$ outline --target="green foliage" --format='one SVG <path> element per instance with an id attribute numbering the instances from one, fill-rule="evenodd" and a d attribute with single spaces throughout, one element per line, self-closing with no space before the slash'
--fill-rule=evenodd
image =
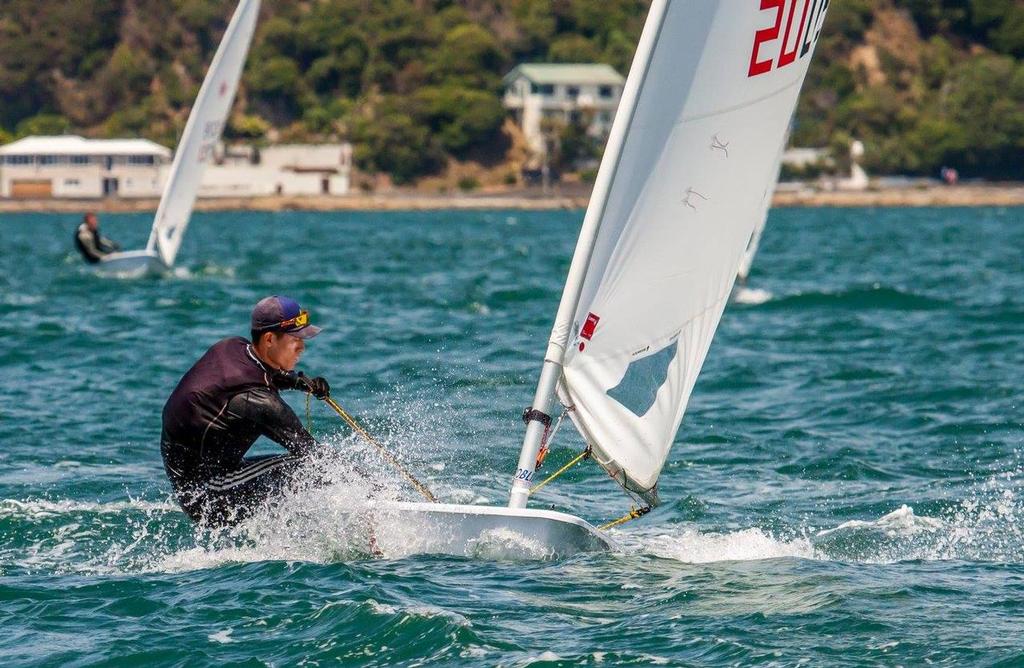
<path id="1" fill-rule="evenodd" d="M 444 163 L 444 155 L 440 143 L 428 128 L 417 122 L 409 115 L 396 108 L 395 99 L 381 105 L 376 115 L 358 115 L 352 122 L 352 136 L 355 142 L 354 159 L 360 168 L 371 173 L 383 172 L 390 173 L 396 184 L 409 183 L 418 176 L 436 172 Z"/>
<path id="2" fill-rule="evenodd" d="M 418 111 L 417 117 L 423 120 L 439 140 L 446 151 L 459 156 L 475 146 L 496 139 L 505 116 L 505 111 L 499 98 L 489 92 L 452 86 L 422 88 L 413 97 L 413 105 Z"/>
<path id="3" fill-rule="evenodd" d="M 225 136 L 230 139 L 239 139 L 253 141 L 263 139 L 271 128 L 270 124 L 259 116 L 254 115 L 236 114 L 231 118 L 225 131 Z"/>
<path id="4" fill-rule="evenodd" d="M 580 114 L 572 117 L 557 133 L 558 140 L 557 161 L 555 166 L 562 170 L 570 170 L 599 156 L 601 149 L 600 142 L 595 138 L 588 135 L 587 130 L 592 120 L 587 116 Z"/>
<path id="5" fill-rule="evenodd" d="M 24 137 L 34 135 L 45 135 L 52 136 L 65 134 L 70 130 L 71 126 L 70 122 L 65 117 L 55 114 L 42 113 L 32 117 L 24 119 L 16 126 L 15 133 L 17 137 Z"/>
<path id="6" fill-rule="evenodd" d="M 999 52 L 1012 55 L 1019 58 L 1024 56 L 1024 6 L 1016 3 L 1007 13 L 1000 24 L 989 32 L 994 48 Z"/>
<path id="7" fill-rule="evenodd" d="M 429 69 L 435 81 L 455 81 L 466 87 L 475 87 L 487 90 L 496 90 L 504 70 L 507 66 L 507 59 L 494 36 L 484 28 L 473 24 L 462 24 L 449 31 L 434 53 Z"/>
<path id="8" fill-rule="evenodd" d="M 906 7 L 911 13 L 920 30 L 928 37 L 937 33 L 948 33 L 952 31 L 963 30 L 969 26 L 969 11 L 964 0 L 903 0 L 899 3 Z M 1004 0 L 982 0 L 986 3 L 1001 2 Z"/>
<path id="9" fill-rule="evenodd" d="M 554 40 L 549 48 L 548 57 L 551 62 L 576 63 L 599 62 L 601 57 L 600 51 L 597 45 L 581 35 L 564 35 Z"/>
<path id="10" fill-rule="evenodd" d="M 1024 167 L 1019 159 L 1024 148 L 1024 65 L 1008 57 L 980 55 L 965 62 L 956 69 L 952 75 L 945 116 L 949 121 L 959 126 L 959 132 L 963 133 L 963 141 L 951 146 L 950 160 L 963 174 L 989 176 L 1005 175 L 1024 176 Z"/>
<path id="11" fill-rule="evenodd" d="M 125 43 L 121 43 L 112 54 L 106 69 L 106 79 L 108 86 L 114 89 L 117 96 L 122 99 L 140 98 L 147 93 L 150 82 L 155 74 L 152 59 L 144 52 L 138 49 L 134 49 Z"/>
<path id="12" fill-rule="evenodd" d="M 129 106 L 119 109 L 109 116 L 103 126 L 102 132 L 105 137 L 113 138 L 143 134 L 149 126 L 150 115 L 148 105 Z"/>
<path id="13" fill-rule="evenodd" d="M 866 32 L 872 25 L 874 17 L 874 9 L 872 0 L 844 0 L 830 3 L 826 20 L 827 30 L 823 30 L 818 50 L 827 52 L 848 49 L 852 46 L 863 41 Z"/>
<path id="14" fill-rule="evenodd" d="M 255 92 L 269 97 L 294 96 L 297 92 L 300 80 L 300 71 L 295 61 L 283 56 L 277 56 L 264 61 L 255 63 L 250 71 L 248 81 L 251 89 Z"/>
<path id="15" fill-rule="evenodd" d="M 472 176 L 467 176 L 460 178 L 457 184 L 459 189 L 464 192 L 470 192 L 478 189 L 480 186 L 479 180 Z"/>
<path id="16" fill-rule="evenodd" d="M 11 142 L 14 140 L 14 135 L 0 127 L 0 146 Z"/>

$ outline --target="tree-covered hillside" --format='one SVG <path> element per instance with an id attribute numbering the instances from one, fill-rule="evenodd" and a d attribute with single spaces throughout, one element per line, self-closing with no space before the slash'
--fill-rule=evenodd
<path id="1" fill-rule="evenodd" d="M 509 145 L 500 98 L 502 76 L 518 62 L 608 62 L 625 74 L 649 4 L 647 0 L 275 0 L 266 2 L 230 129 L 232 136 L 258 141 L 351 139 L 359 165 L 364 171 L 390 173 L 399 183 L 439 171 L 450 159 L 501 162 Z M 866 142 L 868 168 L 879 173 L 933 174 L 943 164 L 956 165 L 964 176 L 1024 177 L 1024 0 L 834 0 L 801 104 L 793 140 L 797 145 L 843 147 L 853 136 Z M 15 136 L 71 130 L 94 136 L 145 136 L 172 146 L 235 2 L 224 0 L 2 0 L 0 14 L 0 142 Z"/>

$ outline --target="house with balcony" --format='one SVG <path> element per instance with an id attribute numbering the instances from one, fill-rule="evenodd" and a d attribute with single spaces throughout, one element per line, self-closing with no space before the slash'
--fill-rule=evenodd
<path id="1" fill-rule="evenodd" d="M 139 139 L 93 140 L 71 135 L 28 137 L 0 147 L 0 197 L 22 199 L 126 197 L 141 198 L 159 197 L 173 154 L 168 148 L 147 140 Z"/>
<path id="2" fill-rule="evenodd" d="M 543 156 L 547 153 L 546 119 L 565 126 L 574 121 L 587 123 L 587 134 L 602 139 L 608 136 L 626 79 L 607 64 L 520 64 L 504 77 L 505 92 L 503 100 L 506 108 L 510 110 L 535 154 Z"/>

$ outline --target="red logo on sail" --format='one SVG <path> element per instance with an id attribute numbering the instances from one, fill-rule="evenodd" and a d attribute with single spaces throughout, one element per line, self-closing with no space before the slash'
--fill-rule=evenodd
<path id="1" fill-rule="evenodd" d="M 580 337 L 589 341 L 593 336 L 600 319 L 600 317 L 593 313 L 589 313 L 586 321 L 580 332 Z"/>
<path id="2" fill-rule="evenodd" d="M 592 339 L 600 319 L 600 317 L 593 313 L 589 313 L 586 321 L 581 330 L 579 335 L 581 340 L 578 345 L 579 352 L 583 352 L 586 348 L 586 344 L 584 340 L 589 341 Z"/>

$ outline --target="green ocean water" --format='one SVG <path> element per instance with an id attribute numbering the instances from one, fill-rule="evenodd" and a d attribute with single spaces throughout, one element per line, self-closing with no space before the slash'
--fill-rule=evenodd
<path id="1" fill-rule="evenodd" d="M 394 553 L 372 559 L 361 539 L 337 528 L 337 514 L 365 500 L 365 491 L 340 485 L 292 499 L 289 507 L 222 537 L 196 532 L 171 499 L 159 457 L 160 408 L 178 379 L 208 346 L 224 336 L 245 335 L 251 306 L 265 294 L 288 294 L 308 306 L 325 331 L 309 348 L 301 367 L 330 378 L 336 398 L 383 438 L 445 502 L 505 504 L 522 432 L 519 416 L 529 401 L 583 212 L 229 213 L 196 215 L 173 278 L 129 281 L 94 277 L 70 249 L 75 216 L 2 215 L 0 223 L 0 593 L 0 666 L 365 665 L 369 666 L 770 665 L 1024 665 L 1024 415 L 1020 399 L 1024 366 L 1024 209 L 822 210 L 774 211 L 743 302 L 728 308 L 661 482 L 662 508 L 614 532 L 624 551 L 561 560 L 460 558 Z M 584 465 L 534 500 L 599 522 L 622 515 L 630 501 L 593 465 Z M 389 494 L 416 498 L 322 406 L 312 406 L 312 430 L 385 480 Z M 141 216 L 104 216 L 103 230 L 129 247 L 144 245 L 150 220 Z M 566 427 L 548 463 L 567 462 L 583 445 Z"/>

